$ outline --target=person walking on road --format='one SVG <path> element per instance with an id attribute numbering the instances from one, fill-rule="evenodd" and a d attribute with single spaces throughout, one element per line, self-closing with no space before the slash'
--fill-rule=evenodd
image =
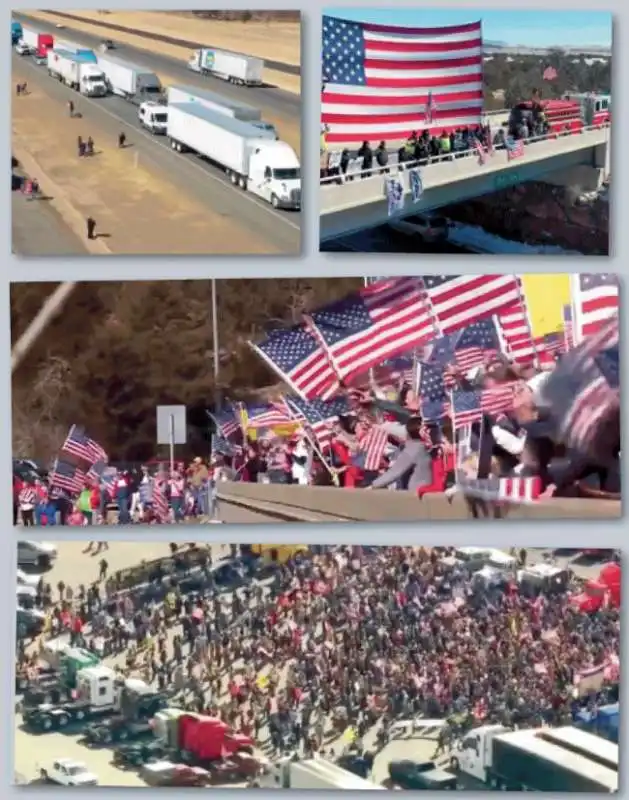
<path id="1" fill-rule="evenodd" d="M 86 219 L 87 234 L 87 238 L 92 241 L 95 237 L 96 222 L 91 216 Z"/>
<path id="2" fill-rule="evenodd" d="M 79 135 L 77 138 L 77 146 L 78 156 L 82 158 L 85 154 L 85 145 L 83 141 L 81 136 Z"/>
<path id="3" fill-rule="evenodd" d="M 75 108 L 74 103 L 71 99 L 68 102 L 68 110 L 70 118 L 73 118 L 75 113 Z"/>
<path id="4" fill-rule="evenodd" d="M 91 136 L 89 136 L 87 141 L 86 150 L 86 155 L 89 156 L 93 156 L 94 154 L 94 141 Z"/>
<path id="5" fill-rule="evenodd" d="M 118 146 L 121 150 L 125 147 L 126 141 L 126 135 L 124 132 L 120 132 L 118 136 Z"/>

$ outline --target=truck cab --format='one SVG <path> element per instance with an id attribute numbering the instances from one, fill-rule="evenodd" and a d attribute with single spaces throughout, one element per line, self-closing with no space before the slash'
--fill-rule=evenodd
<path id="1" fill-rule="evenodd" d="M 492 765 L 492 741 L 495 736 L 505 733 L 507 729 L 500 725 L 486 725 L 474 729 L 464 736 L 451 758 L 451 766 L 454 771 L 459 772 L 481 783 L 491 783 L 490 772 Z"/>
<path id="2" fill-rule="evenodd" d="M 138 118 L 141 125 L 155 135 L 165 135 L 167 131 L 168 115 L 168 107 L 163 104 L 152 101 L 147 101 L 140 104 L 138 111 Z"/>
<path id="3" fill-rule="evenodd" d="M 263 198 L 275 208 L 300 209 L 301 205 L 301 178 L 299 161 L 296 154 L 288 144 L 280 141 L 265 140 L 260 142 L 250 156 L 248 188 L 251 192 Z"/>
<path id="4" fill-rule="evenodd" d="M 404 790 L 457 790 L 457 779 L 454 774 L 438 768 L 433 761 L 423 762 L 416 762 L 411 760 L 391 761 L 389 767 L 389 776 L 394 787 L 398 787 Z"/>

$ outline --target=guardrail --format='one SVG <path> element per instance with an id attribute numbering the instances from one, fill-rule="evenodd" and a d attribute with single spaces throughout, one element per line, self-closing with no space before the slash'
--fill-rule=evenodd
<path id="1" fill-rule="evenodd" d="M 327 176 L 320 180 L 320 186 L 335 185 L 341 185 L 356 178 L 363 180 L 393 176 L 417 167 L 435 166 L 441 163 L 448 163 L 460 160 L 472 158 L 479 159 L 479 152 L 474 147 L 469 149 L 419 160 L 400 163 L 396 161 L 385 167 L 377 165 L 367 170 L 349 170 L 345 175 Z M 526 147 L 548 141 L 563 139 L 573 136 L 580 136 L 584 133 L 611 128 L 610 122 L 597 125 L 585 126 L 576 131 L 554 132 L 521 140 Z M 507 153 L 507 147 L 503 144 L 493 147 L 493 153 Z M 492 158 L 489 152 L 487 158 Z"/>

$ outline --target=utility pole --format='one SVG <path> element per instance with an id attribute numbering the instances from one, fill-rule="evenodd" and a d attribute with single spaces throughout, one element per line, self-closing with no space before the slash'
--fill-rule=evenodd
<path id="1" fill-rule="evenodd" d="M 211 302 L 213 353 L 213 367 L 214 389 L 214 406 L 215 414 L 221 407 L 221 393 L 218 383 L 220 363 L 218 329 L 218 322 L 217 283 L 216 279 L 211 279 Z"/>

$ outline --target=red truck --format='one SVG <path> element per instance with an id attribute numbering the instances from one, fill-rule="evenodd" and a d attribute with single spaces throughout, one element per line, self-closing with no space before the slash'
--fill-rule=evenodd
<path id="1" fill-rule="evenodd" d="M 44 33 L 39 33 L 37 36 L 37 41 L 35 51 L 35 57 L 36 61 L 47 61 L 47 54 L 49 50 L 53 49 L 54 45 L 54 38 L 52 34 Z"/>
<path id="2" fill-rule="evenodd" d="M 570 597 L 571 605 L 584 613 L 594 613 L 604 607 L 620 608 L 621 594 L 621 565 L 615 562 L 610 562 L 602 567 L 598 577 L 585 582 L 581 592 L 574 594 Z"/>
<path id="3" fill-rule="evenodd" d="M 231 757 L 240 753 L 251 753 L 255 745 L 254 740 L 249 737 L 232 730 L 230 726 L 218 718 L 203 715 L 191 714 L 183 714 L 178 721 L 178 747 L 180 751 L 185 751 L 193 756 L 194 762 L 201 764 Z"/>

